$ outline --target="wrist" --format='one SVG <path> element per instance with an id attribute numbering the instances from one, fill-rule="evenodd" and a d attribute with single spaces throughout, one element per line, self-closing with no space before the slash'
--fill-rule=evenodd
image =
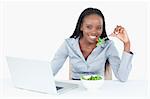
<path id="1" fill-rule="evenodd" d="M 130 52 L 130 41 L 129 41 L 125 43 L 124 44 L 124 51 L 129 52 Z"/>

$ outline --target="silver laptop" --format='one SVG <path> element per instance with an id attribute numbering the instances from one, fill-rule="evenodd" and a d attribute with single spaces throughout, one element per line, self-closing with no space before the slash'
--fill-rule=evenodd
<path id="1" fill-rule="evenodd" d="M 73 89 L 78 87 L 78 85 L 69 83 L 60 82 L 56 82 L 54 79 L 51 67 L 49 62 L 45 61 L 35 60 L 20 58 L 12 57 L 8 57 L 7 55 L 7 61 L 11 76 L 13 82 L 16 88 L 20 88 L 29 90 L 39 92 L 51 94 L 60 94 Z"/>

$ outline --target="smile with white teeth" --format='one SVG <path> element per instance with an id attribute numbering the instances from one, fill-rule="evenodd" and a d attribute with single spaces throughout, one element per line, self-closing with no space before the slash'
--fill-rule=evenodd
<path id="1" fill-rule="evenodd" d="M 95 39 L 97 37 L 95 36 L 89 36 L 90 38 Z"/>

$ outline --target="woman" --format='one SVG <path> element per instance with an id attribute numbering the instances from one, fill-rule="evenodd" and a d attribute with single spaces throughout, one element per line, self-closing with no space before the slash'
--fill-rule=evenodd
<path id="1" fill-rule="evenodd" d="M 72 65 L 72 74 L 71 76 L 73 80 L 76 80 L 80 78 L 80 74 L 84 74 L 91 73 L 97 74 L 104 75 L 104 69 L 106 61 L 108 61 L 111 66 L 114 73 L 117 79 L 121 81 L 127 81 L 129 73 L 131 69 L 131 62 L 133 54 L 130 51 L 130 41 L 127 34 L 126 30 L 121 26 L 116 26 L 116 27 L 113 32 L 110 36 L 116 37 L 120 39 L 123 42 L 124 46 L 124 50 L 122 55 L 122 59 L 120 59 L 117 50 L 112 41 L 108 39 L 105 28 L 105 20 L 103 15 L 99 9 L 93 8 L 88 8 L 83 11 L 79 17 L 76 27 L 73 34 L 69 38 L 65 40 L 61 46 L 57 51 L 51 63 L 52 68 L 54 75 L 58 72 L 63 65 L 67 57 L 69 56 L 70 61 L 70 65 Z M 104 42 L 98 43 L 99 39 Z"/>

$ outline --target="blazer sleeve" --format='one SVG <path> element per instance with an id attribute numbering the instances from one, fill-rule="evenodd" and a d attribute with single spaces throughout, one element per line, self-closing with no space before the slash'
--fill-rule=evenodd
<path id="1" fill-rule="evenodd" d="M 132 61 L 133 54 L 131 53 L 125 52 L 125 50 L 122 54 L 122 58 L 120 60 L 119 54 L 115 46 L 114 45 L 113 41 L 112 43 L 108 49 L 107 55 L 108 59 L 109 62 L 112 67 L 112 69 L 116 78 L 121 81 L 123 82 L 127 81 L 128 77 L 132 67 L 131 63 Z"/>
<path id="2" fill-rule="evenodd" d="M 56 75 L 59 70 L 60 70 L 68 56 L 68 49 L 67 48 L 65 40 L 60 47 L 59 47 L 54 56 L 52 60 L 51 61 L 51 66 L 53 73 L 53 75 Z"/>

